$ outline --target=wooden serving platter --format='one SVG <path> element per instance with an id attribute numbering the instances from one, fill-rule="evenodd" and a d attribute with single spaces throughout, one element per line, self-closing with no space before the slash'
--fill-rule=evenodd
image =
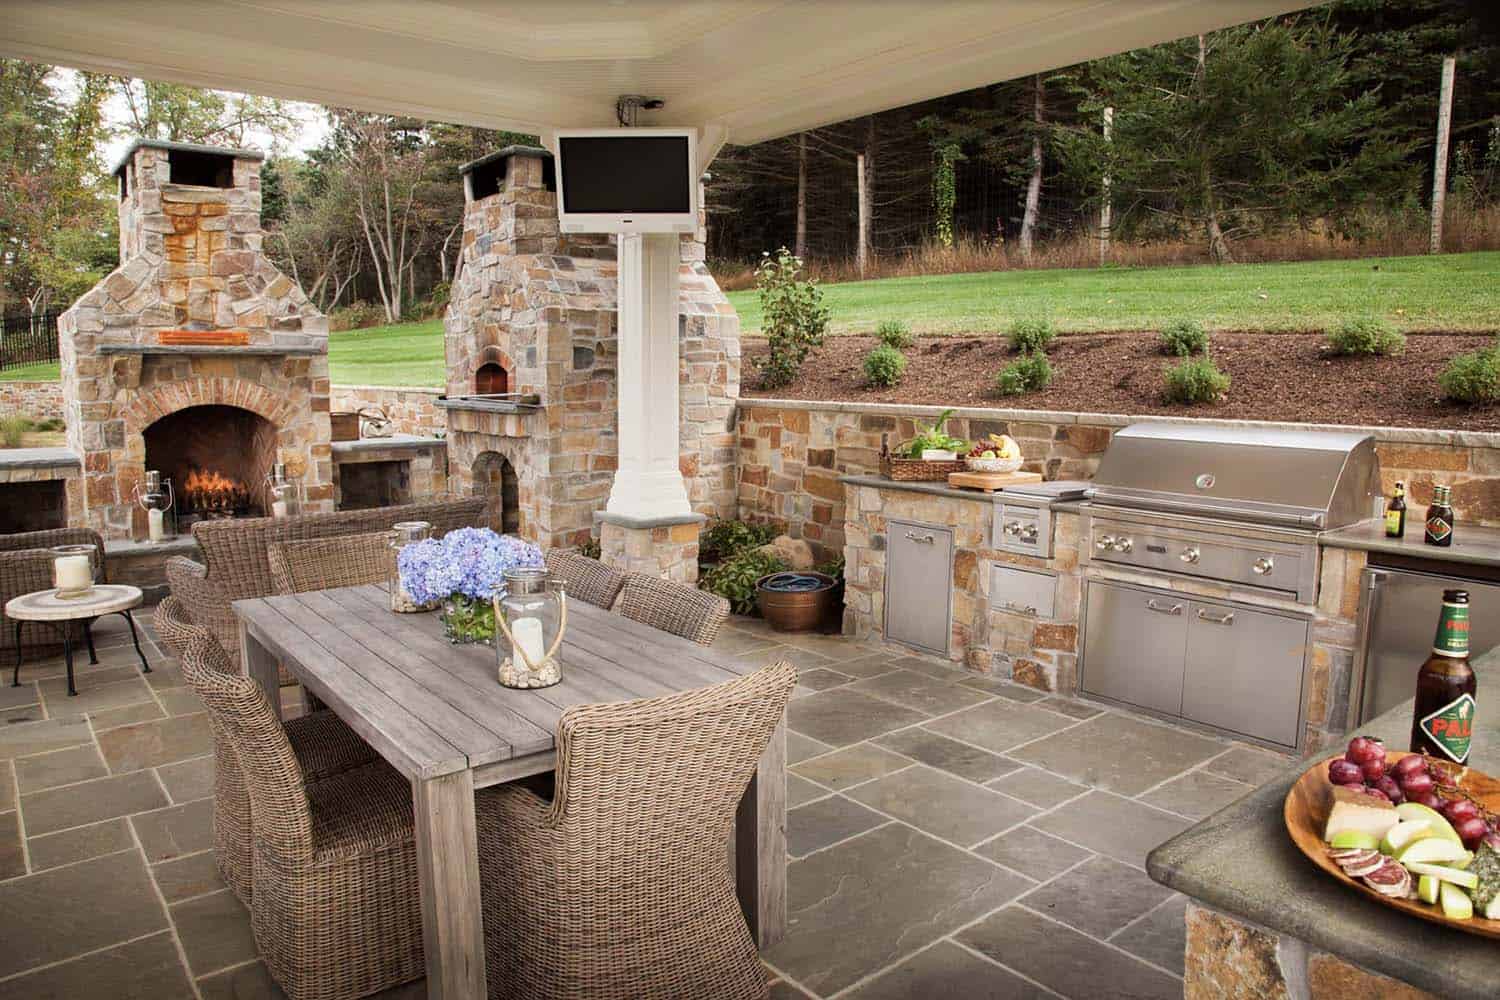
<path id="1" fill-rule="evenodd" d="M 1452 920 L 1444 916 L 1439 906 L 1427 904 L 1415 899 L 1395 899 L 1379 894 L 1359 880 L 1347 876 L 1329 856 L 1322 834 L 1327 817 L 1329 780 L 1327 776 L 1327 763 L 1343 755 L 1335 754 L 1321 760 L 1304 773 L 1289 791 L 1284 804 L 1284 820 L 1291 838 L 1298 848 L 1321 869 L 1370 898 L 1428 921 L 1446 925 L 1473 934 L 1500 939 L 1500 920 L 1488 920 L 1477 915 L 1469 920 Z M 1500 781 L 1471 768 L 1466 770 L 1459 779 L 1460 788 L 1490 812 L 1500 810 Z M 1393 762 L 1408 754 L 1388 751 L 1387 760 Z"/>
<path id="2" fill-rule="evenodd" d="M 1017 484 L 1042 482 L 1043 478 L 1041 473 L 1020 471 L 1009 473 L 981 472 L 973 471 L 960 471 L 950 473 L 948 477 L 949 486 L 993 492 Z"/>

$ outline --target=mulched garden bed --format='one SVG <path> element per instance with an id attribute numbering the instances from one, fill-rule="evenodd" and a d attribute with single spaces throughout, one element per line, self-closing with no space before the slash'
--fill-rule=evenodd
<path id="1" fill-rule="evenodd" d="M 1494 337 L 1470 335 L 1409 334 L 1405 353 L 1391 357 L 1330 358 L 1321 350 L 1325 339 L 1319 335 L 1215 332 L 1210 346 L 1215 363 L 1233 379 L 1225 402 L 1200 406 L 1168 405 L 1162 401 L 1163 371 L 1175 361 L 1161 354 L 1156 332 L 1063 335 L 1049 352 L 1054 377 L 1047 390 L 1004 398 L 994 390 L 995 376 L 1013 357 L 1003 336 L 922 338 L 906 352 L 909 362 L 899 386 L 888 389 L 867 387 L 861 363 L 876 341 L 864 336 L 831 336 L 810 355 L 795 384 L 769 392 L 759 387 L 753 360 L 766 352 L 764 341 L 746 346 L 742 392 L 743 396 L 1134 414 L 1151 414 L 1343 424 L 1401 426 L 1500 431 L 1500 406 L 1464 407 L 1440 400 L 1436 379 L 1452 356 L 1490 346 Z"/>

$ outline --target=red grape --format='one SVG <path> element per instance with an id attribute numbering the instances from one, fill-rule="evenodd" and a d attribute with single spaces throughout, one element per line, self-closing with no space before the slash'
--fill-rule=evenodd
<path id="1" fill-rule="evenodd" d="M 1435 810 L 1440 810 L 1443 801 L 1434 794 L 1430 792 L 1428 794 L 1413 797 L 1409 795 L 1409 800 L 1418 803 Z"/>
<path id="2" fill-rule="evenodd" d="M 1465 849 L 1473 850 L 1490 832 L 1487 823 L 1481 818 L 1477 816 L 1472 816 L 1452 824 L 1455 831 L 1463 842 Z"/>
<path id="3" fill-rule="evenodd" d="M 1379 761 L 1383 764 L 1385 753 L 1384 745 L 1378 740 L 1364 736 L 1356 736 L 1349 742 L 1346 754 L 1346 758 L 1356 763 L 1363 764 L 1369 761 Z"/>
<path id="4" fill-rule="evenodd" d="M 1467 799 L 1460 798 L 1449 801 L 1443 808 L 1442 812 L 1444 816 L 1450 823 L 1457 824 L 1466 820 L 1479 817 L 1479 809 L 1473 802 Z"/>
<path id="5" fill-rule="evenodd" d="M 1365 780 L 1371 783 L 1377 783 L 1378 781 L 1386 778 L 1383 761 L 1379 760 L 1367 760 L 1360 765 Z"/>
<path id="6" fill-rule="evenodd" d="M 1408 776 L 1418 773 L 1425 774 L 1427 769 L 1425 761 L 1421 754 L 1412 753 L 1402 758 L 1394 764 L 1394 769 L 1399 780 L 1403 780 Z"/>
<path id="7" fill-rule="evenodd" d="M 1400 784 L 1403 794 L 1409 799 L 1414 800 L 1422 796 L 1432 793 L 1435 786 L 1430 776 L 1423 771 L 1406 775 L 1401 779 Z"/>
<path id="8" fill-rule="evenodd" d="M 1373 785 L 1395 804 L 1400 804 L 1405 801 L 1401 788 L 1392 778 L 1382 776 Z"/>
<path id="9" fill-rule="evenodd" d="M 1373 797 L 1379 798 L 1387 802 L 1391 801 L 1388 795 L 1378 787 L 1367 786 L 1363 786 L 1365 793 Z"/>
<path id="10" fill-rule="evenodd" d="M 1349 785 L 1362 784 L 1363 778 L 1361 767 L 1345 759 L 1337 759 L 1330 762 L 1328 771 L 1330 782 L 1339 785 Z"/>

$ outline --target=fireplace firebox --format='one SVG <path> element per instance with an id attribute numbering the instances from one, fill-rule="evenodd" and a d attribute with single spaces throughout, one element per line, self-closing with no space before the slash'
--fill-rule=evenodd
<path id="1" fill-rule="evenodd" d="M 264 481 L 277 455 L 277 430 L 270 422 L 251 411 L 227 405 L 203 405 L 184 408 L 159 419 L 144 430 L 147 469 L 156 469 L 173 482 L 180 531 L 199 519 L 262 515 L 264 513 Z"/>

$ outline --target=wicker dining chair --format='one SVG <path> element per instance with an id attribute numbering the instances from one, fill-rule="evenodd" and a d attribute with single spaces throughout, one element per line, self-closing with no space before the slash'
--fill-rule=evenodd
<path id="1" fill-rule="evenodd" d="M 378 531 L 337 537 L 280 541 L 269 544 L 267 552 L 273 581 L 279 594 L 287 594 L 385 582 L 391 578 L 394 557 L 390 531 Z"/>
<path id="2" fill-rule="evenodd" d="M 765 998 L 767 980 L 739 903 L 725 853 L 738 805 L 782 716 L 797 677 L 794 666 L 782 661 L 721 685 L 650 700 L 578 706 L 566 710 L 558 723 L 556 785 L 550 802 L 520 784 L 496 786 L 479 792 L 476 804 L 489 996 L 534 1000 L 656 998 Z"/>
<path id="3" fill-rule="evenodd" d="M 627 574 L 621 593 L 619 612 L 626 617 L 691 640 L 705 646 L 712 645 L 730 613 L 730 603 L 723 598 L 670 580 L 633 572 Z"/>
<path id="4" fill-rule="evenodd" d="M 421 977 L 425 969 L 410 783 L 382 760 L 311 782 L 263 688 L 250 678 L 222 672 L 222 650 L 202 636 L 188 645 L 182 667 L 228 741 L 248 787 L 253 823 L 253 895 L 250 902 L 252 929 L 260 953 L 273 978 L 291 1000 L 339 1000 L 371 994 Z"/>
<path id="5" fill-rule="evenodd" d="M 612 608 L 625 581 L 624 574 L 605 565 L 598 560 L 587 557 L 575 552 L 560 550 L 550 550 L 544 555 L 548 573 L 565 581 L 565 591 L 570 596 L 607 610 Z"/>
<path id="6" fill-rule="evenodd" d="M 251 803 L 242 772 L 229 739 L 221 729 L 216 716 L 210 714 L 210 727 L 214 742 L 215 765 L 214 776 L 213 835 L 216 865 L 224 880 L 248 906 L 253 896 L 252 856 L 253 846 Z M 375 752 L 335 714 L 322 710 L 285 722 L 286 735 L 307 781 L 316 781 L 376 761 Z M 211 632 L 191 622 L 181 602 L 169 596 L 158 605 L 153 623 L 158 635 L 182 662 L 184 675 L 196 692 L 194 676 L 204 671 L 233 677 L 238 673 Z M 196 643 L 200 647 L 190 664 L 188 654 Z"/>

